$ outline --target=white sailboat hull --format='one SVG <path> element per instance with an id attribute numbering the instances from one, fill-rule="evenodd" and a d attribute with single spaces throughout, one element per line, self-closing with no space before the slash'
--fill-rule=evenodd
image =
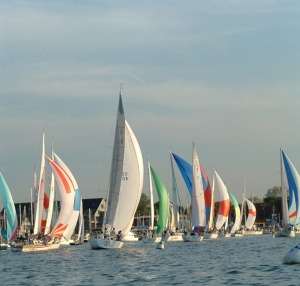
<path id="1" fill-rule="evenodd" d="M 218 238 L 218 233 L 205 233 L 204 235 L 204 239 L 214 239 Z"/>
<path id="2" fill-rule="evenodd" d="M 0 251 L 7 250 L 8 246 L 9 245 L 5 243 L 1 243 L 0 246 Z"/>
<path id="3" fill-rule="evenodd" d="M 92 249 L 113 249 L 122 248 L 123 244 L 123 242 L 114 240 L 110 240 L 96 239 L 91 238 L 90 240 L 89 238 L 89 244 Z"/>
<path id="4" fill-rule="evenodd" d="M 193 235 L 194 236 L 188 235 L 183 235 L 182 237 L 184 242 L 199 242 L 203 240 L 203 236 Z"/>
<path id="5" fill-rule="evenodd" d="M 170 242 L 183 241 L 182 235 L 172 235 L 170 236 L 162 236 L 162 241 L 166 242 Z"/>
<path id="6" fill-rule="evenodd" d="M 238 233 L 233 233 L 232 232 L 231 237 L 243 237 L 244 236 L 244 232 L 240 232 Z"/>
<path id="7" fill-rule="evenodd" d="M 245 236 L 250 235 L 262 235 L 263 234 L 263 230 L 246 230 L 244 234 Z"/>
<path id="8" fill-rule="evenodd" d="M 124 239 L 121 240 L 131 242 L 138 241 L 139 239 L 140 238 L 136 237 L 137 236 L 133 234 L 135 233 L 129 232 L 130 233 L 126 236 L 122 238 Z"/>
<path id="9" fill-rule="evenodd" d="M 280 230 L 275 232 L 275 237 L 295 237 L 295 231 L 293 230 Z"/>
<path id="10" fill-rule="evenodd" d="M 40 244 L 36 244 L 22 245 L 12 246 L 11 249 L 12 252 L 34 252 L 47 251 L 52 250 L 59 249 L 60 245 L 59 243 L 54 243 L 56 244 L 46 244 L 48 245 Z"/>
<path id="11" fill-rule="evenodd" d="M 217 237 L 220 238 L 227 238 L 231 237 L 231 233 L 224 233 L 226 234 L 221 234 Z"/>
<path id="12" fill-rule="evenodd" d="M 142 238 L 142 241 L 145 243 L 156 243 L 160 242 L 162 238 L 160 237 L 149 237 L 145 238 Z"/>

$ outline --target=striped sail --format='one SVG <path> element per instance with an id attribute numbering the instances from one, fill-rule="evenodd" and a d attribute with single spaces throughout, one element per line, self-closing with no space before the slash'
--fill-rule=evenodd
<path id="1" fill-rule="evenodd" d="M 251 229 L 255 222 L 256 218 L 256 209 L 253 203 L 252 202 L 245 198 L 244 200 L 247 202 L 248 208 L 248 215 L 247 219 L 245 223 L 246 228 Z"/>
<path id="2" fill-rule="evenodd" d="M 69 169 L 63 161 L 55 154 L 54 154 L 57 164 L 64 170 L 68 177 L 70 179 L 75 190 L 75 198 L 74 203 L 73 212 L 70 219 L 68 223 L 68 227 L 66 229 L 63 234 L 64 238 L 68 241 L 72 235 L 76 226 L 78 220 L 80 208 L 80 202 L 81 198 L 79 188 L 77 183 L 73 175 Z"/>
<path id="3" fill-rule="evenodd" d="M 205 228 L 206 223 L 205 202 L 203 186 L 201 170 L 197 153 L 195 147 L 194 143 L 193 142 L 193 169 L 192 192 L 191 204 L 192 208 L 192 216 L 191 220 L 192 228 L 193 226 L 195 232 L 200 232 L 201 228 Z"/>
<path id="4" fill-rule="evenodd" d="M 152 167 L 151 165 L 150 167 L 153 178 L 156 188 L 159 200 L 159 216 L 157 228 L 157 235 L 161 235 L 167 223 L 169 211 L 169 200 L 167 191 L 162 181 L 158 175 Z"/>
<path id="5" fill-rule="evenodd" d="M 73 184 L 66 171 L 60 166 L 52 160 L 46 156 L 46 157 L 54 175 L 58 188 L 60 192 L 61 200 L 61 207 L 59 216 L 55 225 L 51 233 L 53 236 L 62 237 L 64 233 L 68 226 L 71 217 L 73 213 L 74 205 L 75 193 L 75 189 Z"/>
<path id="6" fill-rule="evenodd" d="M 231 233 L 236 233 L 234 232 L 240 228 L 241 220 L 241 214 L 239 205 L 236 199 L 231 192 L 227 190 L 228 193 L 234 205 L 235 211 L 235 222 L 231 230 Z"/>
<path id="7" fill-rule="evenodd" d="M 216 171 L 214 171 L 215 173 L 216 182 L 217 182 L 220 195 L 219 204 L 218 219 L 217 217 L 216 226 L 217 230 L 219 230 L 224 224 L 225 223 L 229 213 L 230 207 L 230 202 L 229 197 L 226 186 L 225 185 L 221 179 Z"/>
<path id="8" fill-rule="evenodd" d="M 175 154 L 173 152 L 172 154 L 179 169 L 185 182 L 189 192 L 192 197 L 192 187 L 193 169 L 191 165 L 187 162 Z M 204 192 L 205 200 L 205 204 L 206 216 L 207 220 L 206 223 L 208 222 L 210 215 L 210 213 L 214 210 L 210 208 L 215 206 L 211 203 L 212 192 L 211 191 L 211 187 L 207 176 L 201 164 L 199 162 L 199 165 L 201 169 L 202 181 Z"/>
<path id="9" fill-rule="evenodd" d="M 15 238 L 17 233 L 18 227 L 18 221 L 15 206 L 9 189 L 1 173 L 0 174 L 0 187 L 3 200 L 4 208 L 5 208 L 7 227 L 7 241 L 8 243 L 12 242 Z"/>
<path id="10" fill-rule="evenodd" d="M 300 204 L 299 200 L 300 200 L 299 192 L 300 186 L 300 177 L 297 171 L 294 166 L 282 150 L 282 154 L 284 165 L 284 166 L 289 187 L 289 196 L 290 194 L 289 203 L 289 208 L 288 212 L 289 214 L 290 224 L 293 225 L 298 224 L 300 214 L 299 210 Z"/>
<path id="11" fill-rule="evenodd" d="M 120 93 L 115 136 L 109 184 L 108 197 L 108 201 L 106 213 L 106 225 L 115 228 L 117 232 L 121 230 L 124 236 L 128 234 L 132 226 L 135 212 L 139 203 L 143 184 L 143 161 L 141 151 L 137 140 L 131 128 L 125 119 L 121 95 Z"/>

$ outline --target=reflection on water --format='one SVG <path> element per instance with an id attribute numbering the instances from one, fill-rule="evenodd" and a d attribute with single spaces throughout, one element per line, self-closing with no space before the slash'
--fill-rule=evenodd
<path id="1" fill-rule="evenodd" d="M 282 265 L 283 255 L 298 243 L 300 237 L 292 238 L 274 238 L 270 235 L 261 235 L 255 237 L 229 238 L 193 243 L 175 242 L 165 243 L 165 250 L 156 250 L 156 244 L 146 244 L 141 241 L 133 243 L 124 243 L 123 249 L 109 250 L 91 250 L 88 244 L 59 249 L 55 251 L 36 253 L 14 253 L 6 251 L 0 253 L 2 266 L 1 285 L 128 285 L 183 285 L 194 284 L 219 285 L 299 285 L 298 273 L 300 265 Z"/>

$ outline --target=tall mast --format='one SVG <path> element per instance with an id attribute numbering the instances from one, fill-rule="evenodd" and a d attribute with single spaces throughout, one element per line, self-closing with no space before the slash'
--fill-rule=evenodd
<path id="1" fill-rule="evenodd" d="M 212 187 L 211 202 L 210 215 L 209 219 L 208 228 L 212 228 L 213 226 L 214 210 L 215 193 L 215 170 L 213 167 L 213 176 Z"/>
<path id="2" fill-rule="evenodd" d="M 151 172 L 149 159 L 149 155 L 147 153 L 148 161 L 148 168 L 149 184 L 150 201 L 150 212 L 151 216 L 150 225 L 150 230 L 153 230 L 154 226 L 154 206 L 153 195 L 152 178 Z"/>
<path id="3" fill-rule="evenodd" d="M 172 191 L 173 189 L 172 196 L 173 212 L 174 216 L 175 228 L 178 228 L 179 226 L 178 217 L 177 212 L 178 214 L 178 209 L 177 192 L 177 185 L 174 171 L 172 159 L 172 154 L 170 150 L 170 157 L 172 173 Z"/>

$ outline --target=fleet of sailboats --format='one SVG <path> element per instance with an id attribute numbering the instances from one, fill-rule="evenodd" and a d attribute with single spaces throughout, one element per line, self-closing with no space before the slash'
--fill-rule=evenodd
<path id="1" fill-rule="evenodd" d="M 150 208 L 149 232 L 142 238 L 144 242 L 160 242 L 156 248 L 164 249 L 163 242 L 170 241 L 199 242 L 205 239 L 228 237 L 237 237 L 262 234 L 262 230 L 255 229 L 256 211 L 254 203 L 247 198 L 243 197 L 241 210 L 237 200 L 227 188 L 217 172 L 213 168 L 212 185 L 212 190 L 207 176 L 199 160 L 196 149 L 193 143 L 191 164 L 170 151 L 170 156 L 172 179 L 171 203 L 169 199 L 169 195 L 163 182 L 148 160 L 148 165 Z M 68 167 L 53 151 L 53 139 L 51 159 L 45 155 L 45 132 L 43 132 L 42 143 L 42 154 L 39 181 L 34 168 L 34 186 L 33 191 L 34 207 L 31 203 L 31 222 L 33 229 L 33 235 L 40 235 L 47 236 L 49 240 L 41 241 L 39 237 L 32 243 L 23 243 L 15 242 L 18 229 L 18 222 L 16 211 L 10 191 L 0 172 L 0 187 L 6 214 L 6 230 L 5 241 L 0 240 L 0 250 L 6 250 L 9 246 L 13 252 L 22 252 L 45 251 L 59 248 L 63 240 L 68 244 L 75 245 L 81 245 L 84 241 L 84 223 L 82 199 L 77 182 Z M 110 249 L 121 248 L 126 240 L 136 241 L 137 237 L 131 231 L 135 213 L 140 199 L 144 180 L 142 154 L 136 137 L 125 118 L 121 94 L 120 90 L 112 158 L 107 194 L 104 220 L 102 228 L 104 234 L 95 237 L 91 236 L 88 241 L 91 249 Z M 281 184 L 282 198 L 282 211 L 283 219 L 274 236 L 279 237 L 295 237 L 294 227 L 299 224 L 300 216 L 300 177 L 296 169 L 284 152 L 280 149 Z M 185 183 L 191 200 L 190 213 L 190 218 L 186 217 L 187 222 L 181 223 L 179 219 L 178 194 L 177 185 L 173 163 L 174 159 Z M 300 261 L 300 247 L 296 247 L 284 257 L 284 263 L 293 263 L 290 261 Z M 153 190 L 152 181 L 153 179 L 159 200 L 159 212 L 156 230 L 155 227 Z M 55 182 L 58 187 L 61 199 L 59 217 L 55 211 Z M 46 192 L 46 160 L 51 168 L 51 173 L 49 177 L 49 198 Z M 229 225 L 230 199 L 233 203 L 235 221 Z M 215 216 L 215 188 L 219 191 L 219 203 L 218 212 Z M 78 224 L 77 240 L 72 241 L 71 237 Z M 289 197 L 289 205 L 285 185 L 285 179 L 288 183 Z M 244 229 L 242 225 L 243 212 L 245 216 Z M 20 225 L 22 224 L 20 209 Z"/>

